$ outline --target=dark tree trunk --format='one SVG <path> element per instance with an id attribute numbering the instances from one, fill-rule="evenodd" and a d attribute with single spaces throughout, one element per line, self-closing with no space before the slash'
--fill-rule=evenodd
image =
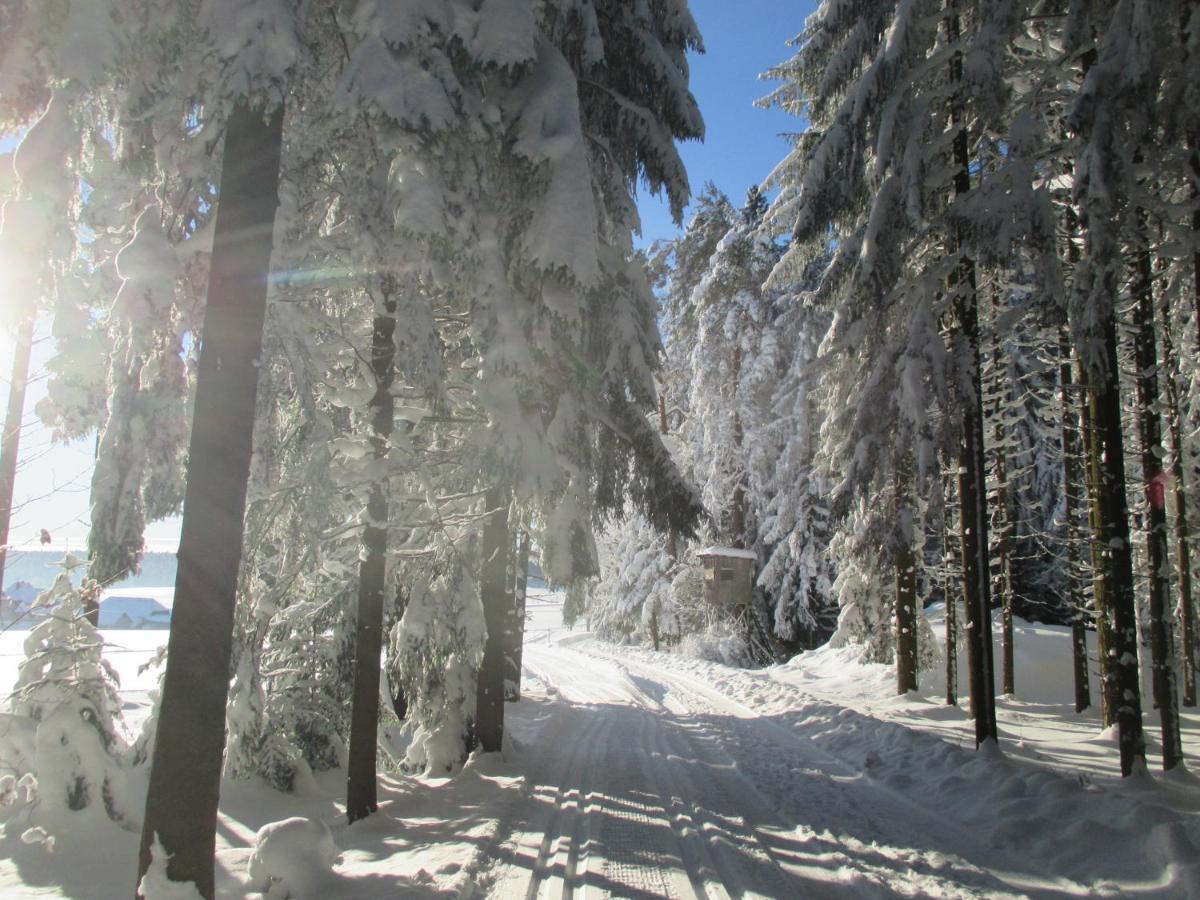
<path id="1" fill-rule="evenodd" d="M 977 746 L 988 739 L 997 740 L 988 550 L 988 526 L 986 504 L 984 424 L 981 390 L 978 303 L 975 260 L 964 253 L 960 234 L 955 250 L 963 256 L 950 286 L 961 340 L 958 356 L 958 387 L 962 405 L 963 437 L 959 453 L 959 492 L 964 570 L 964 599 L 970 675 L 970 694 Z M 969 144 L 966 124 L 957 100 L 952 104 L 951 121 L 957 131 L 953 140 L 955 197 L 961 197 L 970 191 Z M 950 43 L 958 43 L 960 27 L 956 0 L 951 0 L 947 20 Z M 950 60 L 951 83 L 961 84 L 963 61 L 961 51 L 955 51 Z"/>
<path id="2" fill-rule="evenodd" d="M 1088 391 L 1095 442 L 1092 452 L 1098 469 L 1097 485 L 1099 525 L 1096 541 L 1102 557 L 1101 588 L 1109 630 L 1108 667 L 1105 677 L 1118 726 L 1122 775 L 1130 775 L 1140 761 L 1144 767 L 1145 756 L 1137 657 L 1136 610 L 1125 475 L 1124 437 L 1122 431 L 1115 311 L 1111 311 L 1102 325 L 1104 372 L 1099 375 L 1089 375 Z"/>
<path id="3" fill-rule="evenodd" d="M 367 506 L 367 523 L 363 530 L 359 570 L 352 705 L 347 778 L 347 819 L 352 823 L 368 816 L 377 809 L 377 756 L 380 680 L 389 506 L 386 479 L 377 477 L 370 487 Z M 394 428 L 394 400 L 391 389 L 394 378 L 396 303 L 393 284 L 386 278 L 382 288 L 382 307 L 373 319 L 371 365 L 377 387 L 370 403 L 373 458 L 378 461 L 386 458 L 389 439 Z"/>
<path id="4" fill-rule="evenodd" d="M 1161 320 L 1165 361 L 1170 365 L 1166 379 L 1167 411 L 1172 442 L 1172 478 L 1174 494 L 1178 584 L 1179 588 L 1178 613 L 1181 631 L 1183 688 L 1183 706 L 1194 707 L 1196 703 L 1195 618 L 1192 582 L 1186 467 L 1184 463 L 1185 452 L 1179 392 L 1175 369 L 1177 362 L 1169 304 L 1163 304 Z"/>
<path id="5" fill-rule="evenodd" d="M 993 417 L 997 486 L 995 504 L 998 523 L 996 544 L 998 569 L 996 581 L 1002 614 L 1002 692 L 1006 695 L 1015 695 L 1015 672 L 1013 604 L 1011 570 L 1012 522 L 1009 507 L 1008 462 L 1007 453 L 1007 431 L 1004 419 L 1008 407 L 1013 401 L 1003 357 L 1000 335 L 995 335 L 992 348 L 993 370 L 997 381 Z M 997 298 L 993 305 L 999 313 L 999 303 Z"/>
<path id="6" fill-rule="evenodd" d="M 19 324 L 15 343 L 8 402 L 3 434 L 0 438 L 0 593 L 3 589 L 7 549 L 10 529 L 24 408 L 35 322 L 35 315 L 32 308 Z M 93 626 L 98 624 L 98 610 L 97 621 L 92 621 Z M 92 620 L 91 610 L 87 616 Z"/>
<path id="7" fill-rule="evenodd" d="M 948 505 L 943 512 L 944 569 L 945 573 L 944 585 L 945 595 L 946 685 L 946 705 L 957 705 L 957 656 L 958 652 L 957 637 L 957 612 L 958 600 L 956 584 L 961 584 L 961 556 L 953 530 Z M 946 497 L 946 487 L 943 487 L 943 497 Z"/>
<path id="8" fill-rule="evenodd" d="M 1135 356 L 1138 373 L 1137 398 L 1143 480 L 1147 498 L 1146 525 L 1150 628 L 1154 701 L 1159 710 L 1161 723 L 1163 768 L 1169 771 L 1181 762 L 1182 754 L 1173 659 L 1173 642 L 1170 597 L 1170 573 L 1165 476 L 1161 462 L 1163 452 L 1153 291 L 1153 268 L 1149 249 L 1137 251 L 1131 288 L 1137 303 L 1135 311 Z"/>
<path id="9" fill-rule="evenodd" d="M 480 586 L 487 634 L 478 678 L 475 729 L 476 741 L 484 752 L 500 752 L 503 740 L 505 653 L 504 630 L 512 600 L 508 576 L 509 558 L 508 491 L 492 487 L 485 493 L 488 515 L 483 534 Z"/>
<path id="10" fill-rule="evenodd" d="M 978 325 L 974 304 L 960 297 L 957 305 L 966 358 L 962 375 L 966 379 L 963 444 L 959 456 L 959 492 L 961 507 L 961 534 L 964 574 L 963 587 L 967 638 L 971 703 L 975 724 L 977 746 L 985 740 L 997 738 L 989 573 L 985 482 L 984 477 L 982 411 L 979 394 Z M 964 275 L 968 293 L 973 294 L 974 270 L 972 265 Z"/>
<path id="11" fill-rule="evenodd" d="M 278 190 L 283 108 L 266 117 L 239 101 L 228 119 L 197 382 L 175 595 L 165 674 L 139 854 L 139 882 L 151 863 L 151 844 L 157 839 L 170 856 L 167 871 L 172 881 L 193 881 L 203 898 L 214 897 L 214 853 L 234 615 L 263 328 Z"/>
<path id="12" fill-rule="evenodd" d="M 895 484 L 897 525 L 894 539 L 896 651 L 897 693 L 902 694 L 918 689 L 917 605 L 916 561 L 913 549 L 913 513 L 909 472 L 897 471 Z"/>
<path id="13" fill-rule="evenodd" d="M 523 647 L 526 619 L 526 601 L 530 538 L 527 531 L 521 530 L 518 539 L 514 565 L 515 571 L 513 604 L 514 616 L 510 632 L 511 642 L 507 659 L 509 670 L 505 686 L 506 695 L 504 699 L 515 702 L 521 699 L 521 686 Z"/>
<path id="14" fill-rule="evenodd" d="M 386 678 L 393 711 L 397 718 L 402 722 L 406 720 L 408 708 L 407 698 L 402 684 L 390 675 Z M 397 620 L 402 618 L 407 607 L 407 595 L 402 587 L 397 589 L 396 601 L 397 609 Z"/>
<path id="15" fill-rule="evenodd" d="M 1086 614 L 1080 575 L 1077 492 L 1080 481 L 1078 423 L 1072 376 L 1071 353 L 1067 330 L 1065 326 L 1059 332 L 1059 371 L 1062 412 L 1061 430 L 1063 453 L 1065 540 L 1067 575 L 1067 599 L 1072 618 L 1073 675 L 1076 713 L 1082 712 L 1090 706 L 1090 690 L 1087 648 Z"/>

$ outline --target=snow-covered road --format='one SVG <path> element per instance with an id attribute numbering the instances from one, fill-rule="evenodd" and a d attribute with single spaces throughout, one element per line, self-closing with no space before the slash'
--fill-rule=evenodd
<path id="1" fill-rule="evenodd" d="M 1085 889 L 1039 869 L 1035 864 L 973 838 L 969 830 L 916 799 L 831 754 L 775 718 L 676 667 L 651 664 L 642 654 L 570 637 L 530 642 L 525 651 L 525 676 L 531 695 L 544 696 L 548 707 L 519 751 L 529 758 L 525 803 L 517 806 L 494 871 L 493 896 L 745 897 L 998 896 L 1083 894 Z"/>
<path id="2" fill-rule="evenodd" d="M 965 710 L 942 703 L 938 691 L 894 697 L 887 667 L 854 662 L 845 650 L 823 649 L 768 669 L 749 671 L 668 653 L 602 643 L 561 626 L 562 595 L 541 591 L 530 594 L 521 703 L 506 705 L 506 752 L 477 754 L 453 775 L 380 773 L 380 812 L 349 827 L 344 814 L 345 771 L 334 769 L 305 778 L 287 795 L 256 779 L 223 783 L 218 834 L 218 896 L 261 897 L 247 870 L 256 831 L 298 814 L 328 825 L 340 855 L 328 878 L 297 897 L 343 900 L 406 897 L 580 898 L 584 897 L 807 898 L 1079 896 L 1200 898 L 1200 779 L 1186 770 L 1121 780 L 1116 773 L 1114 740 L 1093 715 L 1076 716 L 1050 696 L 1070 679 L 1051 675 L 1048 662 L 1061 658 L 1070 634 L 1022 635 L 1026 652 L 1039 657 L 1025 668 L 1028 696 L 1000 701 L 1002 750 L 974 751 Z M 115 897 L 132 895 L 137 825 L 77 816 L 59 822 L 20 802 L 0 811 L 0 897 Z M 147 712 L 155 673 L 138 671 L 154 654 L 163 633 L 111 631 L 105 655 L 121 670 L 123 707 L 133 728 Z M 0 634 L 0 680 L 15 680 L 21 634 Z M 25 828 L 48 824 L 58 841 L 54 853 L 20 839 Z M 147 772 L 130 769 L 130 810 L 140 809 Z M 1200 741 L 1196 715 L 1185 710 L 1188 759 Z M 395 758 L 406 748 L 402 731 L 384 744 Z"/>

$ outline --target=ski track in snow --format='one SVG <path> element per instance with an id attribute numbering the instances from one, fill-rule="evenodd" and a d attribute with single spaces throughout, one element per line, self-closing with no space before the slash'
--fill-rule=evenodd
<path id="1" fill-rule="evenodd" d="M 529 800 L 516 815 L 492 873 L 491 895 L 504 897 L 561 898 L 609 896 L 709 898 L 764 897 L 995 897 L 1084 895 L 1086 889 L 979 842 L 935 812 L 877 782 L 740 701 L 684 673 L 645 664 L 616 648 L 569 636 L 565 642 L 531 641 L 525 651 L 525 678 L 556 700 L 554 712 L 528 752 Z"/>

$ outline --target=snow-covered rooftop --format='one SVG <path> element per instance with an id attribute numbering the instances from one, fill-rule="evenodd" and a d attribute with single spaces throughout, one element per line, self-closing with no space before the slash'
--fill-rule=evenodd
<path id="1" fill-rule="evenodd" d="M 711 556 L 719 556 L 753 560 L 757 560 L 757 554 L 753 551 L 740 548 L 716 546 L 711 546 L 699 551 L 698 556 L 702 557 Z"/>

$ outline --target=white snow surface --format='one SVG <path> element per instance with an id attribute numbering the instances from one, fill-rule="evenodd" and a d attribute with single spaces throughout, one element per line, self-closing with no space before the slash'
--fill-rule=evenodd
<path id="1" fill-rule="evenodd" d="M 1200 781 L 1188 772 L 1156 774 L 1156 718 L 1146 714 L 1152 774 L 1120 780 L 1114 735 L 1100 730 L 1095 712 L 1076 715 L 1071 705 L 1070 646 L 1066 629 L 1018 622 L 1017 696 L 998 699 L 1001 743 L 976 752 L 966 708 L 945 706 L 940 673 L 922 673 L 923 690 L 896 697 L 891 667 L 856 663 L 853 648 L 821 649 L 767 670 L 749 671 L 647 650 L 609 645 L 560 627 L 561 595 L 534 592 L 529 601 L 521 703 L 507 705 L 505 753 L 475 756 L 453 778 L 380 775 L 380 812 L 350 827 L 344 821 L 344 771 L 319 773 L 295 794 L 283 796 L 259 781 L 224 784 L 218 833 L 217 886 L 220 897 L 317 896 L 329 900 L 406 896 L 839 897 L 1200 896 Z M 131 897 L 138 839 L 137 826 L 45 809 L 10 790 L 0 816 L 0 897 Z M 110 631 L 108 653 L 122 674 L 121 696 L 131 728 L 148 709 L 155 673 L 135 674 L 165 635 Z M 11 631 L 0 636 L 0 680 L 11 685 L 20 648 Z M 1184 747 L 1193 766 L 1200 716 L 1184 710 Z M 144 767 L 130 772 L 131 805 L 139 810 L 148 777 Z M 20 840 L 30 828 L 43 828 L 56 844 Z M 250 875 L 263 862 L 277 880 L 268 884 Z M 8 745 L 0 734 L 0 767 Z"/>

